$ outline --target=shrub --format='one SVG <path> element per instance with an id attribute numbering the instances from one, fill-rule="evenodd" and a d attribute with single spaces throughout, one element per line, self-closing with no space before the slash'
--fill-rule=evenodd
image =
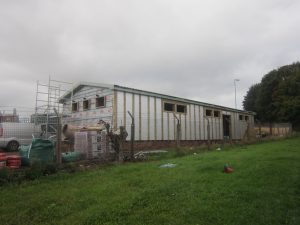
<path id="1" fill-rule="evenodd" d="M 26 169 L 25 174 L 25 178 L 30 180 L 34 180 L 42 176 L 43 174 L 43 169 L 42 165 L 40 161 L 33 161 L 30 168 Z"/>
<path id="2" fill-rule="evenodd" d="M 21 171 L 10 170 L 9 173 L 9 181 L 10 183 L 14 183 L 21 184 L 24 179 L 24 173 Z"/>
<path id="3" fill-rule="evenodd" d="M 50 163 L 52 164 L 46 164 L 43 169 L 43 175 L 49 175 L 57 173 L 58 169 L 56 164 Z"/>
<path id="4" fill-rule="evenodd" d="M 0 171 L 0 185 L 4 185 L 4 184 L 8 183 L 9 179 L 9 170 L 6 168 L 2 168 Z"/>
<path id="5" fill-rule="evenodd" d="M 74 172 L 78 171 L 78 166 L 77 168 L 76 164 L 72 163 L 67 163 L 64 165 L 64 168 L 67 172 L 72 173 L 76 173 Z"/>

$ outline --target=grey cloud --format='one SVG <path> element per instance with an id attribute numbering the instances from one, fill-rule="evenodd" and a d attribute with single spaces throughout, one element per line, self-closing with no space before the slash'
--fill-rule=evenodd
<path id="1" fill-rule="evenodd" d="M 8 1 L 2 0 L 0 4 L 0 105 L 34 105 L 36 80 L 48 81 L 48 74 L 57 79 L 75 82 L 83 80 L 93 82 L 114 83 L 126 86 L 164 93 L 232 107 L 234 106 L 233 78 L 242 80 L 238 83 L 238 97 L 239 107 L 249 86 L 260 81 L 261 77 L 270 70 L 299 60 L 300 50 L 298 43 L 300 33 L 299 29 L 300 21 L 300 2 L 295 0 L 285 1 L 281 0 L 247 1 L 181 1 L 177 0 L 131 1 Z"/>

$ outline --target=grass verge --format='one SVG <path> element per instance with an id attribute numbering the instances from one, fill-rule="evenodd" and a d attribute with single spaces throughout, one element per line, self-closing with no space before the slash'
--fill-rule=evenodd
<path id="1" fill-rule="evenodd" d="M 150 162 L 107 167 L 73 174 L 57 174 L 37 180 L 17 185 L 1 187 L 0 194 L 0 224 L 108 224 L 140 224 L 162 225 L 203 224 L 221 225 L 248 224 L 273 224 L 300 224 L 300 138 L 290 139 L 236 147 L 219 151 L 206 151 L 200 154 L 193 154 L 181 157 L 160 159 Z M 235 170 L 233 174 L 225 174 L 221 172 L 225 163 L 232 165 Z M 178 165 L 173 168 L 159 168 L 160 165 L 169 162 Z"/>

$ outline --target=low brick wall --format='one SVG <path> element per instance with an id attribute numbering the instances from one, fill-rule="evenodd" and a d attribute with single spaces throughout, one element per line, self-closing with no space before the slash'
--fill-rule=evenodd
<path id="1" fill-rule="evenodd" d="M 176 147 L 176 141 L 166 141 L 160 140 L 158 141 L 134 141 L 134 149 L 135 151 L 148 150 L 154 150 L 166 148 L 172 148 Z M 180 146 L 183 147 L 189 147 L 196 146 L 207 145 L 207 141 L 203 140 L 183 140 L 180 142 Z M 129 151 L 130 149 L 130 141 L 126 141 L 124 144 L 124 151 Z M 214 140 L 210 142 L 212 143 L 211 144 L 221 143 L 222 140 Z"/>

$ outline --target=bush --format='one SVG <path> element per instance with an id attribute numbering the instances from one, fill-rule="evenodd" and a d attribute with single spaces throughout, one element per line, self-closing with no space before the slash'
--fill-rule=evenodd
<path id="1" fill-rule="evenodd" d="M 43 175 L 49 175 L 57 173 L 58 169 L 56 164 L 50 163 L 52 164 L 46 164 L 43 169 Z"/>
<path id="2" fill-rule="evenodd" d="M 64 165 L 64 169 L 68 172 L 70 173 L 74 173 L 79 170 L 78 169 L 78 168 L 76 164 L 72 163 L 67 163 Z"/>
<path id="3" fill-rule="evenodd" d="M 25 178 L 30 180 L 34 180 L 42 176 L 43 174 L 43 169 L 42 165 L 40 161 L 33 161 L 30 167 L 31 168 L 26 169 L 25 174 Z"/>
<path id="4" fill-rule="evenodd" d="M 4 168 L 0 170 L 0 186 L 10 183 L 16 183 L 20 184 L 24 179 L 24 173 L 22 171 L 18 170 L 11 170 L 7 168 Z"/>
<path id="5" fill-rule="evenodd" d="M 24 173 L 21 171 L 14 170 L 10 170 L 9 173 L 9 181 L 10 183 L 14 183 L 21 184 L 24 179 Z"/>
<path id="6" fill-rule="evenodd" d="M 9 170 L 6 168 L 2 168 L 0 171 L 0 184 L 1 186 L 8 183 L 9 179 Z"/>

